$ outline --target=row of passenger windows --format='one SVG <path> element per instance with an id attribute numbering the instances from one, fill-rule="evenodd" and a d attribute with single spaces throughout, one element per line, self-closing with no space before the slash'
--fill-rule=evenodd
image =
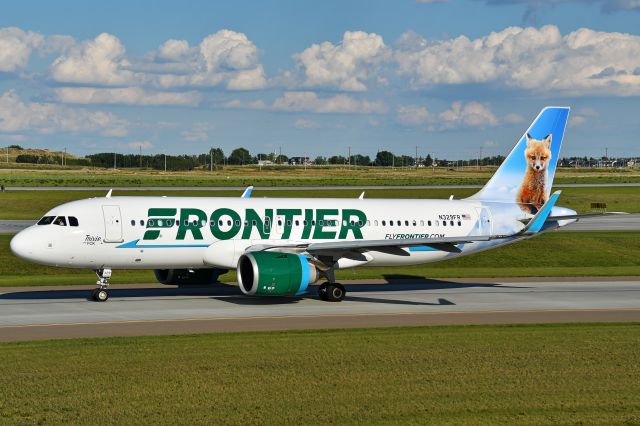
<path id="1" fill-rule="evenodd" d="M 67 225 L 76 227 L 80 225 L 76 217 L 70 216 L 67 217 L 63 216 L 44 216 L 41 220 L 37 222 L 37 225 L 49 225 L 51 224 L 61 226 L 67 226 Z"/>
<path id="2" fill-rule="evenodd" d="M 380 226 L 379 223 L 383 226 L 403 226 L 403 220 L 380 220 L 367 220 L 366 222 L 358 221 L 350 221 L 351 227 L 356 225 L 361 226 Z M 166 227 L 179 226 L 179 221 L 172 219 L 149 219 L 147 225 L 151 227 L 157 226 L 162 227 Z M 453 220 L 448 221 L 444 220 L 443 221 L 419 220 L 419 226 L 433 226 L 434 222 L 436 226 L 463 226 L 461 221 L 454 222 Z M 338 221 L 334 220 L 318 220 L 318 226 L 338 226 Z M 301 222 L 303 226 L 308 226 L 308 221 L 294 220 L 296 221 L 287 220 L 287 226 L 300 226 Z M 219 220 L 217 223 L 213 221 L 213 226 L 217 226 L 221 227 L 225 225 L 230 226 L 234 225 L 232 220 Z M 418 226 L 418 221 L 414 220 L 404 220 L 404 226 Z M 189 221 L 184 219 L 184 226 L 198 226 L 198 220 Z M 139 220 L 140 227 L 145 225 L 144 220 Z M 207 221 L 203 219 L 201 226 L 207 226 Z M 235 226 L 240 226 L 241 221 L 235 220 Z M 278 226 L 282 226 L 283 222 L 281 219 L 277 221 Z M 131 225 L 136 226 L 136 220 L 131 220 Z M 264 226 L 270 226 L 269 220 L 266 220 Z M 257 221 L 253 220 L 252 225 L 257 227 Z M 312 219 L 311 225 L 316 226 L 316 221 Z M 246 219 L 243 223 L 244 226 L 249 225 Z M 347 226 L 347 221 L 343 221 L 343 226 Z"/>

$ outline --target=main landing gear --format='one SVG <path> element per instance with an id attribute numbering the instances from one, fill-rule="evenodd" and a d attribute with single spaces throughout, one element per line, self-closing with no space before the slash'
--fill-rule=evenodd
<path id="1" fill-rule="evenodd" d="M 320 285 L 318 289 L 318 295 L 321 300 L 333 302 L 339 302 L 343 300 L 346 294 L 346 289 L 342 284 L 338 283 L 333 283 L 327 282 Z"/>
<path id="2" fill-rule="evenodd" d="M 109 285 L 108 281 L 112 273 L 111 269 L 100 269 L 95 271 L 99 279 L 96 283 L 99 287 L 93 290 L 91 294 L 91 299 L 97 302 L 103 302 L 109 299 L 109 294 L 107 289 Z"/>

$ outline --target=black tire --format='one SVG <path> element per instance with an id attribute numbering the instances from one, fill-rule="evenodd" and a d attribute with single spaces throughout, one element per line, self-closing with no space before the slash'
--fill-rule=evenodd
<path id="1" fill-rule="evenodd" d="M 95 294 L 95 300 L 99 302 L 104 302 L 108 300 L 109 296 L 109 294 L 107 290 L 105 289 L 95 289 L 97 290 Z"/>
<path id="2" fill-rule="evenodd" d="M 328 283 L 322 283 L 318 288 L 318 296 L 321 300 L 325 301 L 329 300 L 327 298 L 327 289 Z"/>
<path id="3" fill-rule="evenodd" d="M 331 283 L 327 285 L 327 291 L 326 300 L 332 302 L 339 302 L 344 299 L 346 294 L 346 290 L 344 286 L 338 283 Z"/>
<path id="4" fill-rule="evenodd" d="M 97 296 L 97 291 L 99 290 L 98 288 L 94 288 L 91 292 L 91 300 L 96 301 L 98 301 Z"/>

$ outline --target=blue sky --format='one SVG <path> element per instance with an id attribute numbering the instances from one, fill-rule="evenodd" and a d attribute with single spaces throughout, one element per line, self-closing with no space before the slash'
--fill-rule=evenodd
<path id="1" fill-rule="evenodd" d="M 87 1 L 15 2 L 4 6 L 0 19 L 0 146 L 10 144 L 61 149 L 80 154 L 105 151 L 138 152 L 200 153 L 215 145 L 227 153 L 240 145 L 255 153 L 280 149 L 290 155 L 346 155 L 348 150 L 373 156 L 379 148 L 413 156 L 417 145 L 420 154 L 453 159 L 474 157 L 480 149 L 487 155 L 506 154 L 544 105 L 570 105 L 572 110 L 562 155 L 602 156 L 606 147 L 611 156 L 640 156 L 640 119 L 640 7 L 635 0 L 523 0 L 407 1 L 356 1 L 112 2 L 96 4 Z"/>

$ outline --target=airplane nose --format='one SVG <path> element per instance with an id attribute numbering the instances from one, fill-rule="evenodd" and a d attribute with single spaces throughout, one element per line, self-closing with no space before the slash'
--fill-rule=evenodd
<path id="1" fill-rule="evenodd" d="M 33 253 L 33 243 L 28 237 L 27 232 L 21 231 L 12 238 L 10 242 L 10 248 L 13 253 L 18 257 L 23 259 L 28 260 L 32 257 Z"/>

